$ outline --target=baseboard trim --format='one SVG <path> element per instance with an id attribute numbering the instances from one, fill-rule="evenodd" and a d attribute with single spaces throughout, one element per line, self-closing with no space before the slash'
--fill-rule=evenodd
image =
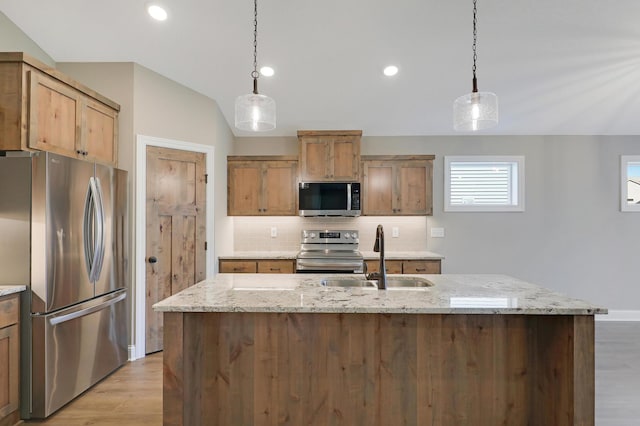
<path id="1" fill-rule="evenodd" d="M 606 315 L 595 315 L 595 320 L 598 321 L 640 321 L 640 310 L 612 310 L 610 309 Z"/>
<path id="2" fill-rule="evenodd" d="M 137 359 L 136 354 L 135 345 L 129 345 L 128 348 L 128 359 L 129 361 L 133 361 Z"/>

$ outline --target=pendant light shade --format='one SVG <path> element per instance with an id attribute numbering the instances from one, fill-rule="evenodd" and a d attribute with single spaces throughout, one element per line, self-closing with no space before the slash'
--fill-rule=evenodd
<path id="1" fill-rule="evenodd" d="M 498 103 L 497 96 L 491 92 L 472 92 L 472 93 L 461 96 L 454 101 L 453 112 L 453 117 L 454 129 L 457 131 L 476 131 L 490 128 L 498 125 Z"/>
<path id="2" fill-rule="evenodd" d="M 249 131 L 266 131 L 275 129 L 276 125 L 276 107 L 275 102 L 272 98 L 265 95 L 251 93 L 251 94 L 242 95 L 237 97 L 235 103 L 235 126 L 239 129 Z"/>
<path id="3" fill-rule="evenodd" d="M 453 109 L 453 126 L 456 131 L 476 131 L 490 128 L 498 125 L 498 102 L 496 94 L 489 92 L 479 92 L 478 87 L 476 73 L 477 49 L 477 0 L 473 0 L 473 66 L 472 93 L 458 97 L 454 102 Z"/>
<path id="4" fill-rule="evenodd" d="M 249 94 L 238 96 L 235 102 L 235 127 L 241 130 L 257 132 L 273 130 L 276 126 L 276 105 L 273 99 L 265 95 L 259 94 L 257 81 L 259 76 L 257 69 L 257 0 L 254 0 L 254 31 L 253 70 L 251 74 L 253 81 L 253 91 Z"/>

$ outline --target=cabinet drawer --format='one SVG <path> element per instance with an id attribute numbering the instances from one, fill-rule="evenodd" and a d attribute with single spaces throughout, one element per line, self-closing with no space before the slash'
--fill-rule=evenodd
<path id="1" fill-rule="evenodd" d="M 269 261 L 258 261 L 257 268 L 257 273 L 294 273 L 294 261 L 290 260 L 271 260 Z"/>
<path id="2" fill-rule="evenodd" d="M 441 263 L 440 260 L 404 260 L 403 263 L 403 274 L 440 274 L 440 267 Z"/>
<path id="3" fill-rule="evenodd" d="M 385 260 L 386 272 L 389 274 L 403 274 L 402 268 L 404 263 L 400 260 Z M 366 260 L 367 273 L 379 272 L 379 260 Z"/>
<path id="4" fill-rule="evenodd" d="M 221 273 L 256 273 L 257 271 L 256 261 L 240 261 L 220 260 L 219 269 Z"/>
<path id="5" fill-rule="evenodd" d="M 6 296 L 0 299 L 0 329 L 17 323 L 19 316 L 19 298 L 18 293 L 14 295 Z"/>

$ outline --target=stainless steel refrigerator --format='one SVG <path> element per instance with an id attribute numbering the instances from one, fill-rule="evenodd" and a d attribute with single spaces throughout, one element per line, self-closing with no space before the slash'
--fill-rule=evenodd
<path id="1" fill-rule="evenodd" d="M 127 172 L 118 169 L 48 153 L 39 153 L 28 156 L 0 157 L 0 284 L 27 284 L 29 289 L 22 296 L 21 335 L 21 418 L 45 418 L 126 362 L 128 341 L 126 300 L 128 231 L 127 222 Z"/>

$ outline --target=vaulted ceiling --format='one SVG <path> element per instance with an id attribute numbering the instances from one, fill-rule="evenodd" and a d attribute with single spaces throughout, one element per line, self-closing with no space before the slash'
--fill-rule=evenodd
<path id="1" fill-rule="evenodd" d="M 365 135 L 452 135 L 452 104 L 455 98 L 471 91 L 472 0 L 258 0 L 258 63 L 274 67 L 276 75 L 259 79 L 259 91 L 273 97 L 277 104 L 277 129 L 256 136 L 293 136 L 297 129 L 362 129 Z M 633 0 L 478 0 L 478 75 L 480 90 L 495 92 L 499 97 L 500 124 L 484 134 L 640 134 L 640 2 Z M 249 0 L 160 0 L 170 13 L 166 22 L 155 22 L 145 13 L 146 0 L 109 0 L 104 2 L 81 0 L 0 0 L 0 10 L 48 53 L 57 62 L 134 61 L 216 100 L 232 128 L 235 97 L 250 92 L 253 55 L 253 2 Z M 393 78 L 383 76 L 382 68 L 390 63 L 398 66 L 400 72 Z M 233 129 L 238 136 L 248 135 Z"/>

